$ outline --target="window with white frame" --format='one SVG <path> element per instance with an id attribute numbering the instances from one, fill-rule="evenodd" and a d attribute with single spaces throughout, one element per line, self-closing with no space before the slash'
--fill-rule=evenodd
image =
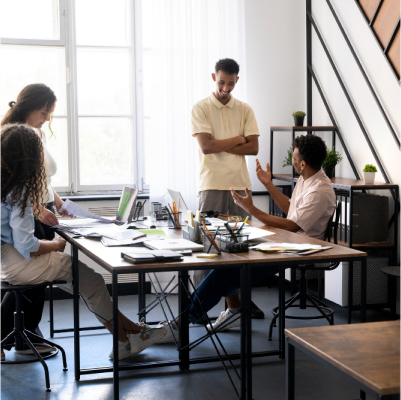
<path id="1" fill-rule="evenodd" d="M 135 31 L 135 4 L 133 0 L 50 0 L 1 0 L 0 26 L 2 39 L 0 73 L 0 115 L 4 115 L 8 108 L 8 102 L 15 100 L 22 88 L 31 83 L 45 83 L 56 93 L 57 101 L 51 124 L 52 135 L 47 125 L 46 131 L 49 148 L 58 165 L 57 175 L 52 178 L 53 187 L 61 191 L 82 191 L 119 190 L 123 185 L 142 184 L 143 170 L 142 128 L 143 124 L 142 108 L 142 87 L 135 78 L 141 67 L 135 53 L 140 35 L 136 38 Z"/>

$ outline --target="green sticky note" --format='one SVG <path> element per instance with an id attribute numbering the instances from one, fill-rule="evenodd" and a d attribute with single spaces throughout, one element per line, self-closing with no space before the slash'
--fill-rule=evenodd
<path id="1" fill-rule="evenodd" d="M 147 234 L 149 236 L 154 235 L 163 236 L 167 237 L 163 229 L 138 229 L 139 232 Z"/>

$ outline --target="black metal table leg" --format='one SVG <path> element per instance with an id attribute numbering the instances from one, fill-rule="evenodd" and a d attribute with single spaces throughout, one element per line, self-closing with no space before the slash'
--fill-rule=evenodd
<path id="1" fill-rule="evenodd" d="M 279 348 L 280 354 L 279 359 L 285 359 L 285 347 L 284 343 L 285 339 L 284 333 L 285 327 L 285 267 L 280 265 L 279 278 L 279 311 L 278 309 L 279 315 Z"/>
<path id="2" fill-rule="evenodd" d="M 247 287 L 246 293 L 247 293 L 245 306 L 246 310 L 245 314 L 247 319 L 246 320 L 246 362 L 247 366 L 246 377 L 247 399 L 252 400 L 252 320 L 251 315 L 252 311 L 251 302 L 251 277 L 252 271 L 250 265 L 246 265 L 246 289 Z"/>
<path id="3" fill-rule="evenodd" d="M 360 400 L 366 400 L 366 393 L 362 390 L 360 390 Z"/>
<path id="4" fill-rule="evenodd" d="M 348 277 L 348 324 L 351 324 L 352 311 L 353 305 L 353 262 L 351 261 L 349 262 Z"/>
<path id="5" fill-rule="evenodd" d="M 247 371 L 247 365 L 246 348 L 247 340 L 246 342 L 247 326 L 246 305 L 248 295 L 247 288 L 247 267 L 244 263 L 240 270 L 241 278 L 241 328 L 240 341 L 241 369 L 241 399 L 245 400 L 247 393 L 247 379 L 246 375 Z"/>
<path id="6" fill-rule="evenodd" d="M 145 273 L 138 273 L 138 316 L 140 321 L 144 317 L 146 322 L 146 311 L 144 311 L 146 304 L 145 282 Z"/>
<path id="7" fill-rule="evenodd" d="M 290 343 L 287 337 L 287 349 L 286 372 L 286 400 L 294 400 L 295 396 L 295 350 L 294 346 Z"/>
<path id="8" fill-rule="evenodd" d="M 364 258 L 361 262 L 361 322 L 366 322 L 366 312 L 367 292 L 367 258 Z"/>
<path id="9" fill-rule="evenodd" d="M 51 283 L 49 286 L 49 313 L 50 331 L 50 337 L 53 338 L 54 336 L 54 317 L 53 298 L 53 286 Z"/>
<path id="10" fill-rule="evenodd" d="M 179 271 L 179 278 L 180 282 L 179 287 L 179 316 L 180 314 L 179 323 L 179 356 L 180 364 L 179 366 L 181 370 L 188 370 L 190 365 L 189 362 L 189 315 L 188 308 L 189 304 L 187 290 L 183 289 L 188 287 L 188 271 Z"/>
<path id="11" fill-rule="evenodd" d="M 79 317 L 79 279 L 78 250 L 76 246 L 72 245 L 72 259 L 73 281 L 73 300 L 74 322 L 74 360 L 75 380 L 80 380 L 80 345 L 79 326 L 80 322 Z"/>
<path id="12" fill-rule="evenodd" d="M 118 339 L 119 328 L 118 309 L 118 275 L 114 271 L 112 274 L 112 288 L 113 310 L 113 380 L 114 396 L 114 400 L 119 400 L 119 362 Z"/>

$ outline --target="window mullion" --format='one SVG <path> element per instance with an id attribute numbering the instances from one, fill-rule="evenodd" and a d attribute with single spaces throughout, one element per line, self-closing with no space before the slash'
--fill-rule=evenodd
<path id="1" fill-rule="evenodd" d="M 68 120 L 69 154 L 69 179 L 74 191 L 75 192 L 79 190 L 79 160 L 78 131 L 77 93 L 77 81 L 76 58 L 75 17 L 75 0 L 61 0 L 62 3 L 65 3 L 66 15 L 62 15 L 65 19 L 66 53 L 67 68 L 69 69 L 69 75 L 70 79 L 67 85 Z"/>

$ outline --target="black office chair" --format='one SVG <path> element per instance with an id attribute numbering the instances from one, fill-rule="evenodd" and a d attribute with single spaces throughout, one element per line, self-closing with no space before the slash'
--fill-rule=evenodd
<path id="1" fill-rule="evenodd" d="M 46 391 L 51 392 L 48 368 L 44 360 L 54 356 L 58 353 L 58 349 L 61 351 L 63 360 L 63 370 L 67 372 L 67 365 L 65 352 L 63 348 L 55 343 L 43 338 L 24 328 L 24 313 L 21 306 L 23 293 L 26 290 L 43 286 L 48 286 L 50 283 L 44 283 L 36 285 L 10 285 L 9 283 L 2 281 L 1 284 L 1 292 L 7 292 L 9 291 L 14 292 L 16 300 L 16 309 L 14 313 L 14 330 L 5 338 L 1 341 L 1 345 L 7 345 L 9 341 L 13 336 L 15 340 L 14 344 L 15 350 L 24 350 L 24 342 L 31 349 L 35 358 L 29 357 L 23 360 L 7 361 L 1 361 L 1 364 L 20 364 L 40 361 L 45 371 Z M 37 351 L 32 341 L 38 343 L 45 343 L 57 349 L 56 351 L 52 351 L 48 356 L 43 356 Z M 62 284 L 67 283 L 64 281 L 55 281 L 51 284 Z"/>
<path id="2" fill-rule="evenodd" d="M 311 316 L 297 316 L 287 315 L 284 317 L 291 319 L 319 319 L 324 318 L 328 321 L 330 325 L 334 325 L 334 311 L 320 300 L 321 294 L 321 274 L 325 271 L 333 270 L 338 267 L 339 262 L 332 262 L 328 264 L 320 264 L 298 265 L 292 268 L 293 272 L 298 269 L 300 272 L 299 291 L 285 302 L 285 310 L 291 307 L 299 307 L 300 309 L 315 308 L 319 311 L 319 314 Z M 341 213 L 341 202 L 338 202 L 336 209 L 329 221 L 326 231 L 326 240 L 331 242 L 332 237 L 335 244 L 337 244 L 338 227 Z M 318 271 L 319 276 L 318 292 L 319 299 L 307 291 L 307 280 L 306 275 L 307 271 Z M 279 315 L 278 311 L 279 307 L 276 307 L 272 310 L 273 318 L 270 324 L 269 333 L 269 340 L 272 340 L 272 331 L 274 326 L 276 326 L 276 321 Z M 292 281 L 296 274 L 292 274 Z M 294 304 L 298 299 L 300 303 Z"/>

